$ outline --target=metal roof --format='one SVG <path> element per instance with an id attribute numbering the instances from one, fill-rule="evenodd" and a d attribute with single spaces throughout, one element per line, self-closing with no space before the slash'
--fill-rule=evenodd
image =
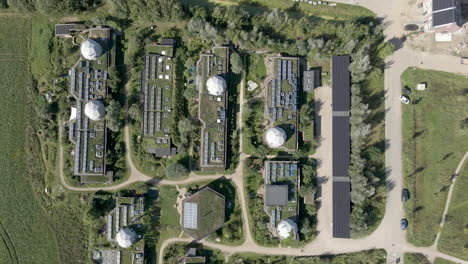
<path id="1" fill-rule="evenodd" d="M 332 134 L 333 142 L 332 146 L 333 150 L 333 177 L 337 176 L 339 177 L 348 175 L 348 173 L 350 162 L 350 128 L 349 117 L 341 116 L 334 116 L 332 122 L 333 127 L 332 130 Z"/>
<path id="2" fill-rule="evenodd" d="M 350 181 L 334 181 L 332 185 L 333 195 L 333 237 L 338 238 L 350 238 L 350 229 L 349 225 L 350 219 L 350 207 L 351 203 L 350 196 Z"/>
<path id="3" fill-rule="evenodd" d="M 432 10 L 435 11 L 446 9 L 457 6 L 459 1 L 457 0 L 433 0 L 432 3 Z"/>
<path id="4" fill-rule="evenodd" d="M 198 225 L 198 204 L 196 203 L 186 202 L 183 205 L 184 207 L 183 226 L 184 228 L 197 229 Z"/>
<path id="5" fill-rule="evenodd" d="M 433 27 L 441 26 L 450 24 L 455 23 L 460 26 L 460 18 L 461 18 L 459 10 L 455 9 L 448 9 L 443 11 L 435 12 L 432 15 L 432 19 Z"/>
<path id="6" fill-rule="evenodd" d="M 288 185 L 266 185 L 265 205 L 269 206 L 286 206 L 288 202 Z"/>
<path id="7" fill-rule="evenodd" d="M 332 56 L 332 88 L 333 92 L 332 99 L 333 111 L 349 111 L 350 107 L 350 71 L 349 73 L 350 56 L 347 55 L 343 56 Z"/>

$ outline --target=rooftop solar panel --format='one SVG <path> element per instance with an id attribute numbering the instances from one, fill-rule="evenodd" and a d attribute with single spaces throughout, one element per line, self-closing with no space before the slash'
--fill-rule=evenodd
<path id="1" fill-rule="evenodd" d="M 333 198 L 333 237 L 338 238 L 350 238 L 350 229 L 349 225 L 350 219 L 350 203 L 351 205 L 350 196 L 350 182 L 332 182 Z"/>
<path id="2" fill-rule="evenodd" d="M 198 204 L 196 203 L 192 203 L 186 202 L 185 201 L 183 211 L 184 209 L 183 216 L 183 226 L 184 228 L 193 229 L 197 229 L 198 227 Z"/>

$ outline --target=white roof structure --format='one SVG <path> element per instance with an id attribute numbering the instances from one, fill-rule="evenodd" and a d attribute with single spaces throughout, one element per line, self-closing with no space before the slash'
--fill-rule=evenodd
<path id="1" fill-rule="evenodd" d="M 272 148 L 277 148 L 282 146 L 285 142 L 287 137 L 286 133 L 283 128 L 277 127 L 272 127 L 274 128 L 269 128 L 266 132 L 265 136 L 265 140 L 269 147 Z"/>
<path id="2" fill-rule="evenodd" d="M 75 107 L 71 107 L 71 112 L 69 120 L 71 121 L 72 120 L 76 119 L 77 113 L 77 108 Z"/>
<path id="3" fill-rule="evenodd" d="M 222 95 L 225 91 L 227 86 L 226 81 L 224 78 L 218 75 L 215 75 L 207 80 L 206 84 L 208 92 L 212 95 L 217 96 L 218 96 Z"/>
<path id="4" fill-rule="evenodd" d="M 129 248 L 136 240 L 137 236 L 136 232 L 132 229 L 127 227 L 125 227 L 118 232 L 116 236 L 116 240 L 119 246 L 123 248 Z"/>
<path id="5" fill-rule="evenodd" d="M 95 60 L 101 56 L 103 50 L 100 44 L 94 40 L 90 39 L 87 40 L 81 44 L 81 48 L 80 48 L 82 56 L 87 60 Z"/>
<path id="6" fill-rule="evenodd" d="M 87 103 L 86 103 L 84 112 L 87 117 L 92 120 L 95 121 L 102 119 L 105 115 L 105 107 L 103 103 L 101 101 L 97 100 L 94 100 Z"/>
<path id="7" fill-rule="evenodd" d="M 297 229 L 297 225 L 293 220 L 289 219 L 283 219 L 285 220 L 281 220 L 277 227 L 277 232 L 278 236 L 280 239 L 284 239 L 288 238 L 291 234 L 292 232 L 293 234 L 297 233 L 298 227 Z"/>

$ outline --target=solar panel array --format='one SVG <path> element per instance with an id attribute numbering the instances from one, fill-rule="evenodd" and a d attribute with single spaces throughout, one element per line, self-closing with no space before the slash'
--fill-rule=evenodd
<path id="1" fill-rule="evenodd" d="M 183 227 L 189 229 L 197 229 L 198 227 L 198 204 L 196 203 L 185 202 L 183 208 Z"/>
<path id="2" fill-rule="evenodd" d="M 350 229 L 349 225 L 350 217 L 350 208 L 351 204 L 350 197 L 350 183 L 349 176 L 350 154 L 350 132 L 349 115 L 343 115 L 342 112 L 349 112 L 350 108 L 350 74 L 349 70 L 350 56 L 334 56 L 332 59 L 332 95 L 333 105 L 332 136 L 333 146 L 332 145 L 333 178 L 333 236 L 340 238 L 350 238 Z"/>

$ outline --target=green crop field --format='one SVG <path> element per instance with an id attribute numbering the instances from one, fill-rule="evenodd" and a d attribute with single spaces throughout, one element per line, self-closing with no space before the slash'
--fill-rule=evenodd
<path id="1" fill-rule="evenodd" d="M 0 152 L 0 194 L 2 198 L 0 205 L 0 232 L 3 241 L 0 245 L 0 252 L 5 253 L 0 255 L 0 263 L 59 263 L 59 253 L 57 241 L 49 224 L 49 220 L 32 190 L 30 174 L 28 167 L 38 164 L 31 164 L 26 151 L 34 151 L 30 148 L 26 149 L 26 144 L 34 137 L 27 128 L 31 118 L 29 106 L 27 102 L 32 83 L 29 70 L 28 57 L 31 24 L 29 18 L 10 15 L 8 16 L 0 16 L 0 81 L 0 114 L 0 144 L 3 148 Z M 43 168 L 37 167 L 39 177 Z"/>
<path id="2" fill-rule="evenodd" d="M 467 243 L 468 239 L 468 192 L 467 194 L 468 186 L 468 167 L 465 160 L 465 165 L 464 170 L 462 170 L 458 178 L 452 195 L 452 199 L 450 205 L 446 219 L 438 245 L 440 250 L 446 253 L 463 259 L 468 260 L 468 247 Z"/>
<path id="3" fill-rule="evenodd" d="M 402 74 L 402 84 L 408 86 L 412 91 L 410 96 L 413 103 L 406 105 L 402 105 L 403 111 L 403 157 L 405 181 L 405 187 L 409 189 L 411 196 L 410 200 L 405 204 L 406 213 L 409 223 L 408 238 L 410 242 L 420 246 L 429 246 L 433 243 L 437 233 L 445 204 L 452 176 L 460 160 L 468 148 L 468 128 L 463 125 L 468 115 L 468 98 L 465 93 L 468 86 L 468 79 L 460 75 L 428 70 L 408 69 Z M 423 91 L 416 91 L 415 86 L 421 82 L 427 82 L 427 89 Z M 446 234 L 446 236 L 458 235 L 464 230 L 460 230 L 455 234 Z"/>

